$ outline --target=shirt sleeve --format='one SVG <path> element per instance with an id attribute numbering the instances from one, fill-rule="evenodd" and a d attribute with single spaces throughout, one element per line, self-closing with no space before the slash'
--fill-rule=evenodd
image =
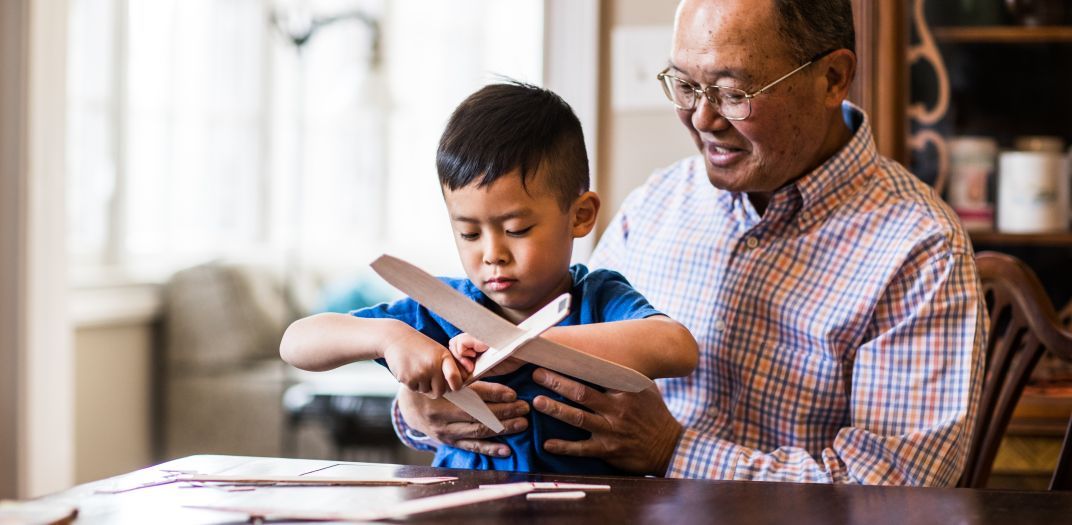
<path id="1" fill-rule="evenodd" d="M 633 287 L 624 276 L 615 271 L 600 269 L 592 273 L 590 278 L 596 276 L 599 281 L 598 290 L 592 299 L 595 307 L 601 314 L 598 322 L 608 322 L 641 319 L 657 315 L 665 315 L 653 307 L 645 297 Z"/>
<path id="2" fill-rule="evenodd" d="M 899 485 L 948 486 L 956 484 L 965 462 L 983 375 L 983 359 L 989 322 L 971 253 L 953 253 L 943 237 L 922 242 L 908 257 L 877 303 L 863 344 L 857 348 L 851 371 L 850 422 L 838 431 L 833 442 L 816 457 L 801 448 L 783 447 L 766 452 L 740 446 L 704 432 L 703 423 L 684 430 L 667 475 L 673 477 Z"/>
<path id="3" fill-rule="evenodd" d="M 426 436 L 414 430 L 407 424 L 402 416 L 398 404 L 396 397 L 392 402 L 391 420 L 393 429 L 401 442 L 406 446 L 412 449 L 424 451 L 435 451 L 438 444 Z"/>

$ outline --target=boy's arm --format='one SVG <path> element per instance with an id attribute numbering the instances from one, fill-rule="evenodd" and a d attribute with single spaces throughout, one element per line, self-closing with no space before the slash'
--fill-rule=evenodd
<path id="1" fill-rule="evenodd" d="M 543 333 L 542 337 L 577 350 L 629 367 L 651 378 L 676 377 L 689 375 L 698 364 L 698 346 L 691 333 L 681 324 L 663 315 L 656 315 L 647 318 L 569 326 L 554 327 Z"/>
<path id="2" fill-rule="evenodd" d="M 322 313 L 295 321 L 286 330 L 280 344 L 280 355 L 288 363 L 299 368 L 314 371 L 329 370 L 352 362 L 384 358 L 394 377 L 413 390 L 436 397 L 449 390 L 460 388 L 462 383 L 461 375 L 453 358 L 447 349 L 402 321 L 382 318 L 364 318 L 335 313 Z"/>

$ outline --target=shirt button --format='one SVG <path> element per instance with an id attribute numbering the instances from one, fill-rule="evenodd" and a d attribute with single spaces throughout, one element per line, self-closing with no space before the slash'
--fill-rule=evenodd
<path id="1" fill-rule="evenodd" d="M 720 318 L 715 320 L 714 324 L 714 328 L 715 330 L 720 332 L 725 330 L 726 328 L 726 324 L 723 319 Z"/>
<path id="2" fill-rule="evenodd" d="M 756 248 L 759 244 L 759 242 L 757 238 L 753 237 L 748 237 L 745 242 L 746 246 L 750 249 L 752 249 Z"/>

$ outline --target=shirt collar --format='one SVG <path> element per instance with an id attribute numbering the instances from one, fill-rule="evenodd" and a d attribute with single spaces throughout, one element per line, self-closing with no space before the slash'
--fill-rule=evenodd
<path id="1" fill-rule="evenodd" d="M 800 178 L 786 189 L 800 197 L 800 209 L 796 219 L 801 230 L 806 230 L 812 225 L 818 223 L 859 191 L 875 172 L 874 168 L 878 156 L 867 116 L 861 109 L 846 101 L 842 107 L 844 121 L 853 132 L 852 139 L 834 155 L 822 163 L 818 168 Z"/>

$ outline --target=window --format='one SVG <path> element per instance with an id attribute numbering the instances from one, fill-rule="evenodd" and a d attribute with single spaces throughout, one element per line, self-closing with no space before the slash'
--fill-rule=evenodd
<path id="1" fill-rule="evenodd" d="M 540 84 L 543 59 L 543 2 L 535 0 L 472 0 L 445 2 L 430 0 L 337 0 L 274 2 L 259 0 L 71 0 L 68 62 L 68 217 L 70 250 L 75 268 L 115 267 L 169 270 L 219 256 L 275 261 L 296 260 L 301 264 L 361 265 L 380 252 L 391 251 L 442 273 L 457 272 L 451 238 L 435 176 L 434 157 L 438 136 L 455 104 L 497 74 Z M 309 27 L 308 20 L 322 21 L 299 47 L 293 37 Z"/>

